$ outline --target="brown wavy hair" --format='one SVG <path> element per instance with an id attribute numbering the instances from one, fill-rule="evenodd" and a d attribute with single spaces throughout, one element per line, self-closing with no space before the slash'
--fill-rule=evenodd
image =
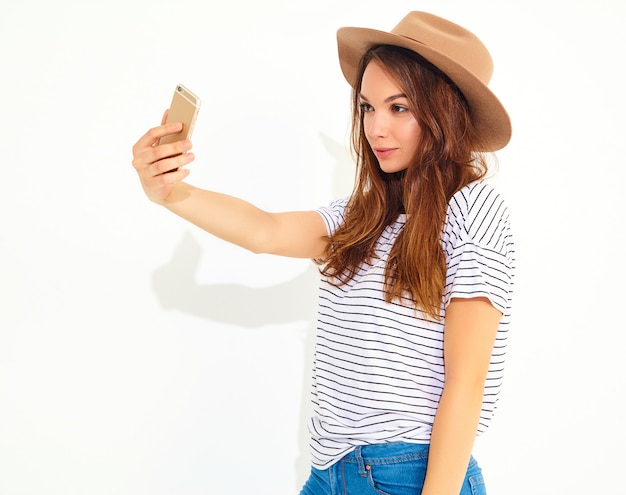
<path id="1" fill-rule="evenodd" d="M 488 173 L 485 155 L 476 151 L 483 149 L 472 123 L 470 110 L 461 92 L 447 76 L 415 52 L 395 46 L 379 45 L 369 50 L 361 60 L 357 83 L 353 91 L 351 145 L 357 164 L 355 184 L 346 208 L 345 221 L 331 237 L 323 257 L 318 260 L 321 272 L 339 286 L 352 279 L 364 262 L 371 262 L 376 256 L 373 248 L 386 227 L 394 222 L 400 214 L 406 213 L 406 223 L 392 247 L 385 270 L 385 301 L 409 299 L 414 306 L 434 318 L 439 320 L 447 270 L 441 239 L 449 201 L 456 192 L 468 184 L 484 177 Z M 361 80 L 366 67 L 373 60 L 377 60 L 408 98 L 410 110 L 421 127 L 420 145 L 409 167 L 403 171 L 392 173 L 383 172 L 365 136 L 360 102 Z"/>

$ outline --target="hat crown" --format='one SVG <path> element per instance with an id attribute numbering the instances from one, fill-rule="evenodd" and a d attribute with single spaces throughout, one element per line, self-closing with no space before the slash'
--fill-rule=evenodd
<path id="1" fill-rule="evenodd" d="M 391 32 L 392 33 L 422 44 L 439 52 L 472 73 L 487 86 L 493 73 L 493 61 L 485 45 L 470 31 L 452 22 L 434 15 L 423 12 L 412 12 L 405 16 Z"/>

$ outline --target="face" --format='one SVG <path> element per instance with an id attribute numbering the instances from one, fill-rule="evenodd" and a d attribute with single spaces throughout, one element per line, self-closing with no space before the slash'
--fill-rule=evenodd
<path id="1" fill-rule="evenodd" d="M 360 104 L 363 115 L 363 125 L 366 138 L 377 158 L 381 169 L 388 174 L 406 169 L 415 155 L 419 142 L 421 130 L 417 121 L 409 109 L 407 98 L 394 80 L 389 77 L 379 62 L 371 61 L 367 66 L 363 75 L 361 87 Z"/>

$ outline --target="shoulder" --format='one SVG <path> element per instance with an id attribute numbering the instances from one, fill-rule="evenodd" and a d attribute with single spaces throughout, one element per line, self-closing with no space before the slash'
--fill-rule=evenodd
<path id="1" fill-rule="evenodd" d="M 484 181 L 480 181 L 469 184 L 454 194 L 450 201 L 447 214 L 445 231 L 447 239 L 461 239 L 470 240 L 474 243 L 485 245 L 494 245 L 509 244 L 512 240 L 508 207 L 503 197 L 492 185 Z"/>
<path id="2" fill-rule="evenodd" d="M 448 268 L 447 281 L 444 301 L 448 302 L 454 297 L 488 297 L 494 306 L 506 314 L 510 305 L 515 267 L 515 243 L 509 219 L 509 212 L 503 197 L 488 183 L 483 181 L 470 184 L 457 192 L 451 199 L 442 239 L 442 243 Z"/>
<path id="3" fill-rule="evenodd" d="M 474 214 L 487 213 L 492 207 L 501 208 L 507 208 L 504 199 L 498 191 L 490 184 L 484 181 L 478 181 L 467 185 L 454 194 L 449 203 L 449 209 L 453 211 L 464 212 L 473 212 Z"/>
<path id="4" fill-rule="evenodd" d="M 506 202 L 500 193 L 490 184 L 484 181 L 478 181 L 470 184 L 464 187 L 454 194 L 449 203 L 448 214 L 450 220 L 462 221 L 467 231 L 477 233 L 482 229 L 489 228 L 489 224 L 494 221 L 504 221 L 508 222 L 509 216 L 508 208 Z"/>
<path id="5" fill-rule="evenodd" d="M 348 198 L 342 198 L 336 200 L 325 206 L 323 206 L 317 209 L 317 213 L 321 215 L 326 225 L 329 236 L 334 232 L 345 219 L 345 212 L 348 202 Z"/>

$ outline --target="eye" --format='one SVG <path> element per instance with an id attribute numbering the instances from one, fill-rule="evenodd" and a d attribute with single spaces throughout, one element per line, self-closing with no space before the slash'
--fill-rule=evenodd
<path id="1" fill-rule="evenodd" d="M 370 112 L 374 110 L 372 106 L 370 104 L 363 102 L 362 101 L 359 105 L 361 112 L 362 113 Z"/>
<path id="2" fill-rule="evenodd" d="M 407 112 L 409 111 L 408 107 L 400 105 L 392 105 L 392 107 L 391 108 L 394 113 L 400 113 Z"/>

